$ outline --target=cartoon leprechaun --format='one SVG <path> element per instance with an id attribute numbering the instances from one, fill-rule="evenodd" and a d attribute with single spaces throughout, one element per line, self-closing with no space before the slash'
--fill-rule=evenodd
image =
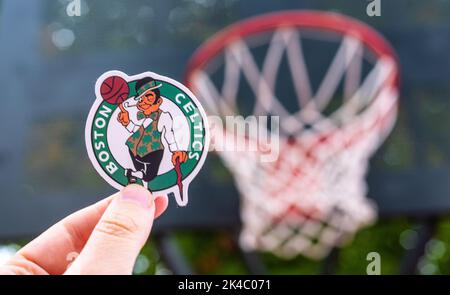
<path id="1" fill-rule="evenodd" d="M 138 178 L 147 183 L 157 176 L 157 173 L 164 154 L 164 146 L 162 140 L 165 140 L 169 149 L 172 154 L 172 162 L 174 166 L 186 162 L 188 157 L 186 151 L 180 150 L 176 142 L 173 129 L 173 120 L 171 114 L 160 109 L 163 99 L 160 95 L 159 89 L 162 85 L 150 77 L 146 77 L 137 81 L 135 85 L 137 96 L 128 99 L 119 105 L 121 111 L 118 115 L 118 120 L 131 134 L 126 143 L 135 169 L 126 169 L 125 173 L 129 183 L 136 183 Z M 130 119 L 129 109 L 134 107 L 136 111 L 136 118 Z"/>

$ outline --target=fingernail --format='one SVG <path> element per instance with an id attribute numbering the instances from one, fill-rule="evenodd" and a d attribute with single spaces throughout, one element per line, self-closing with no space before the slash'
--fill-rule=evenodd
<path id="1" fill-rule="evenodd" d="M 126 187 L 122 190 L 121 194 L 121 198 L 124 200 L 131 201 L 136 203 L 143 207 L 147 208 L 151 207 L 152 203 L 152 196 L 148 190 L 143 187 L 139 185 L 134 184 Z"/>

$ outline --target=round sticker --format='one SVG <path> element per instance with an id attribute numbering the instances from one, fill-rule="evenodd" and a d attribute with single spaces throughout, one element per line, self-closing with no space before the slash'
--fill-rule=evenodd
<path id="1" fill-rule="evenodd" d="M 89 157 L 96 170 L 109 184 L 118 189 L 133 183 L 142 185 L 155 194 L 174 194 L 177 202 L 181 207 L 188 203 L 188 187 L 203 165 L 208 151 L 209 139 L 207 117 L 201 105 L 191 91 L 175 80 L 150 72 L 129 76 L 119 71 L 108 71 L 97 80 L 95 87 L 96 98 L 88 116 L 85 131 L 86 145 Z"/>

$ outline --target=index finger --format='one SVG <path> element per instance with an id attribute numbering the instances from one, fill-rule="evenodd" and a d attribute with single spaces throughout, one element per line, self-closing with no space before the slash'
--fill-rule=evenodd
<path id="1" fill-rule="evenodd" d="M 59 274 L 63 273 L 70 262 L 67 259 L 69 254 L 74 252 L 79 253 L 83 247 L 95 226 L 112 200 L 117 194 L 117 193 L 92 205 L 76 212 L 63 219 L 51 227 L 20 250 L 9 263 L 16 266 L 23 267 L 32 273 L 37 274 L 49 273 L 50 274 Z"/>
<path id="2" fill-rule="evenodd" d="M 92 232 L 110 203 L 120 192 L 117 193 L 94 204 L 78 211 L 61 220 L 32 241 L 20 250 L 18 252 L 8 264 L 8 265 L 19 269 L 26 273 L 39 274 L 61 274 L 65 272 L 69 263 L 70 254 L 73 253 L 77 254 L 81 252 Z M 165 211 L 168 205 L 168 200 L 167 196 L 163 196 L 154 198 L 155 216 L 149 216 L 149 218 L 157 218 Z"/>

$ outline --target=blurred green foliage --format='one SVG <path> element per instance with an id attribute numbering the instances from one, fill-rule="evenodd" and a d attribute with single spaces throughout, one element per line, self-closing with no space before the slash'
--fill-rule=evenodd
<path id="1" fill-rule="evenodd" d="M 381 257 L 381 272 L 385 275 L 397 274 L 406 250 L 411 249 L 416 241 L 418 225 L 414 222 L 405 218 L 395 218 L 397 219 L 381 220 L 376 224 L 359 232 L 351 243 L 339 251 L 338 260 L 335 271 L 336 274 L 366 274 L 366 268 L 369 262 L 366 257 L 369 252 L 378 252 Z M 177 238 L 181 249 L 197 274 L 246 274 L 247 272 L 231 235 L 223 232 L 211 233 L 192 232 L 178 234 Z M 427 245 L 423 256 L 420 261 L 417 271 L 418 274 L 450 274 L 450 254 L 447 250 L 450 246 L 450 219 L 447 218 L 439 222 L 436 235 Z M 272 274 L 320 274 L 323 267 L 323 261 L 315 261 L 302 257 L 298 257 L 291 260 L 284 260 L 266 253 L 260 256 L 268 270 Z M 168 273 L 163 265 L 151 241 L 145 246 L 143 253 L 151 263 L 147 269 L 139 271 L 145 274 Z M 165 272 L 160 272 L 162 268 Z"/>
<path id="2" fill-rule="evenodd" d="M 351 243 L 339 251 L 337 263 L 334 270 L 334 274 L 354 274 L 365 275 L 368 262 L 366 257 L 369 252 L 378 252 L 381 257 L 381 274 L 386 275 L 397 274 L 406 251 L 414 247 L 417 237 L 418 224 L 405 218 L 381 220 L 374 225 L 359 232 Z M 177 242 L 182 252 L 197 274 L 244 274 L 248 273 L 240 256 L 233 236 L 225 232 L 208 233 L 204 232 L 185 232 L 177 234 Z M 433 239 L 427 243 L 424 255 L 421 257 L 416 274 L 450 274 L 450 221 L 450 217 L 440 220 Z M 323 269 L 323 261 L 315 261 L 300 256 L 290 260 L 284 260 L 264 252 L 261 257 L 270 274 L 320 274 Z M 165 266 L 151 238 L 142 251 L 136 262 L 134 274 L 159 275 L 170 274 L 170 270 Z M 17 249 L 28 242 L 23 240 L 7 243 L 8 247 L 0 247 L 0 249 Z"/>

